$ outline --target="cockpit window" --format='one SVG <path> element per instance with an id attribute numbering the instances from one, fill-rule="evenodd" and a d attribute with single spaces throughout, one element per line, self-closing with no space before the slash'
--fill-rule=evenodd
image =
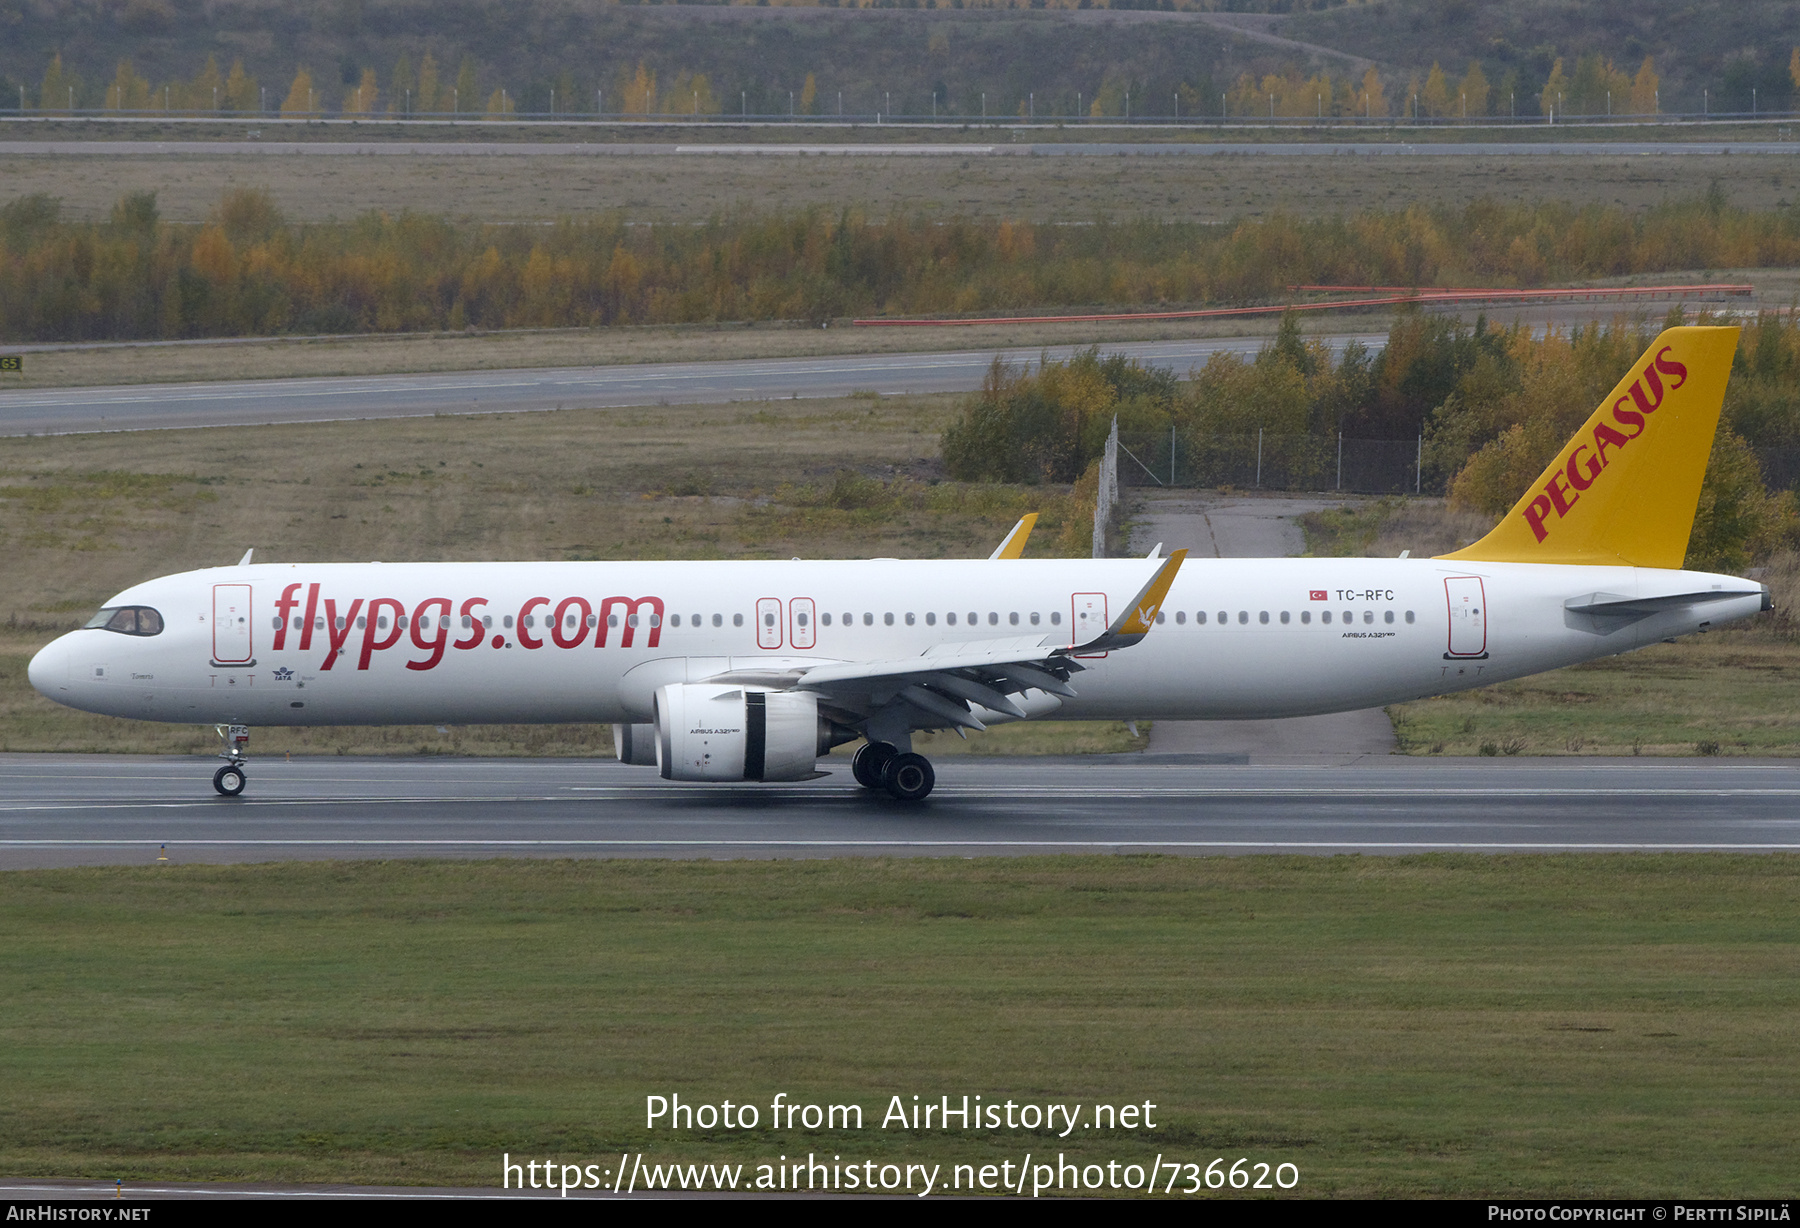
<path id="1" fill-rule="evenodd" d="M 100 610 L 85 626 L 90 629 L 104 629 L 124 634 L 142 636 L 155 636 L 162 632 L 164 624 L 160 612 L 148 607 L 114 607 Z"/>

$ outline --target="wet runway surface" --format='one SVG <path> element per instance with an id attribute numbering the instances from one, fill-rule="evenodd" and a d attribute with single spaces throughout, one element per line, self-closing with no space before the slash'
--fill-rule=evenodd
<path id="1" fill-rule="evenodd" d="M 1281 763 L 1210 763 L 1183 756 L 1120 756 L 1031 760 L 947 757 L 937 761 L 938 789 L 924 804 L 907 806 L 856 788 L 843 755 L 823 762 L 833 775 L 804 784 L 703 786 L 664 782 L 650 769 L 589 760 L 320 759 L 251 761 L 249 790 L 239 799 L 218 798 L 209 786 L 216 759 L 113 756 L 0 755 L 0 867 L 426 857 L 558 856 L 765 857 L 852 855 L 1000 855 L 1160 851 L 1173 853 L 1668 850 L 1800 851 L 1800 764 L 1774 761 L 1662 760 L 1425 760 L 1386 756 L 1315 757 Z"/>

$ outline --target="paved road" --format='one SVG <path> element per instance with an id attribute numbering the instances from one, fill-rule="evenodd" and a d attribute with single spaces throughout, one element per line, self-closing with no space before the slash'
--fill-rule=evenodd
<path id="1" fill-rule="evenodd" d="M 1185 547 L 1198 557 L 1267 558 L 1297 555 L 1305 550 L 1304 534 L 1295 519 L 1306 512 L 1344 505 L 1344 498 L 1301 498 L 1277 496 L 1223 496 L 1196 491 L 1161 492 L 1139 488 L 1132 493 L 1139 502 L 1133 513 L 1131 549 L 1142 555 L 1161 542 L 1165 552 Z M 1197 721 L 1157 721 L 1150 730 L 1151 753 L 1203 754 L 1243 759 L 1251 763 L 1304 754 L 1389 755 L 1397 749 L 1392 723 L 1381 707 L 1363 710 L 1271 720 Z"/>
<path id="2" fill-rule="evenodd" d="M 1222 142 L 1166 141 L 1149 142 L 861 143 L 767 144 L 574 142 L 379 141 L 331 140 L 120 141 L 0 140 L 0 156 L 68 155 L 109 157 L 254 155 L 371 156 L 559 156 L 634 157 L 675 154 L 733 156 L 1058 156 L 1081 157 L 1158 156 L 1316 157 L 1345 155 L 1375 156 L 1505 157 L 1559 155 L 1586 157 L 1661 155 L 1712 156 L 1745 154 L 1800 156 L 1800 141 L 1538 141 L 1470 142 L 1407 141 L 1391 139 L 1332 142 Z M 737 126 L 712 121 L 696 127 L 713 129 Z"/>
<path id="3" fill-rule="evenodd" d="M 802 785 L 714 787 L 669 784 L 646 770 L 605 761 L 348 759 L 252 762 L 250 790 L 240 799 L 219 799 L 209 788 L 213 761 L 197 758 L 0 755 L 0 866 L 175 863 L 391 857 L 642 856 L 1008 855 L 1055 852 L 1360 852 L 1708 849 L 1800 851 L 1800 764 L 1661 760 L 1446 760 L 1310 758 L 1269 766 L 1228 766 L 1159 755 L 1037 760 L 940 758 L 938 789 L 925 805 L 907 806 L 856 789 L 841 757 L 828 761 L 832 776 Z"/>
<path id="4" fill-rule="evenodd" d="M 864 389 L 885 394 L 968 391 L 978 388 L 996 352 L 976 351 L 448 373 L 32 390 L 0 394 L 0 435 L 50 434 L 124 430 L 236 426 L 330 420 L 552 410 L 557 408 L 695 404 L 846 395 Z M 1252 354 L 1267 344 L 1264 337 L 1188 341 L 1115 343 L 1102 349 L 1184 372 L 1222 351 Z M 1035 362 L 1042 352 L 1063 359 L 1086 346 L 1004 351 L 1009 362 Z M 1354 338 L 1375 352 L 1385 345 L 1384 334 L 1322 337 L 1337 351 Z"/>

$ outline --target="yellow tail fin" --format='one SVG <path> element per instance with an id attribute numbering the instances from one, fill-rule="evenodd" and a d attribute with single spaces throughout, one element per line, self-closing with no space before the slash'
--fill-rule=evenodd
<path id="1" fill-rule="evenodd" d="M 1733 327 L 1676 327 L 1662 333 L 1548 467 L 1493 530 L 1474 545 L 1440 557 L 1476 561 L 1617 565 L 1677 569 L 1682 566 L 1740 329 Z"/>

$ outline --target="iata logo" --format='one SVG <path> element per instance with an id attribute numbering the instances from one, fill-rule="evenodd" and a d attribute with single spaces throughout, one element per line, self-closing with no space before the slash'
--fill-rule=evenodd
<path id="1" fill-rule="evenodd" d="M 1630 433 L 1625 433 L 1603 421 L 1594 424 L 1590 441 L 1577 442 L 1565 461 L 1522 512 L 1538 543 L 1546 541 L 1551 528 L 1545 522 L 1553 510 L 1560 521 L 1601 475 L 1609 463 L 1608 450 L 1619 450 L 1645 432 L 1649 418 L 1662 404 L 1666 393 L 1661 377 L 1669 377 L 1667 392 L 1677 390 L 1684 384 L 1689 373 L 1685 365 L 1668 357 L 1673 347 L 1664 346 L 1632 383 L 1626 396 L 1621 396 L 1611 407 L 1611 419 Z"/>

